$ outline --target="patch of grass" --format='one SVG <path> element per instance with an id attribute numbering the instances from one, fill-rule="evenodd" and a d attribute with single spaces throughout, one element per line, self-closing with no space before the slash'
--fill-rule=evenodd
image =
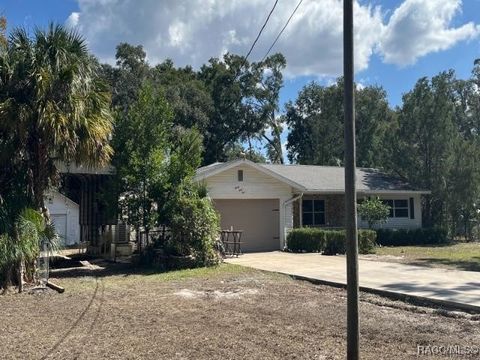
<path id="1" fill-rule="evenodd" d="M 251 273 L 254 271 L 249 268 L 238 265 L 224 263 L 217 266 L 188 269 L 156 273 L 154 272 L 146 274 L 148 280 L 163 281 L 178 281 L 186 279 L 199 278 L 215 278 L 223 276 L 241 275 Z"/>
<path id="2" fill-rule="evenodd" d="M 375 254 L 381 256 L 393 256 L 401 258 L 400 261 L 411 264 L 444 267 L 462 270 L 475 271 L 480 271 L 480 243 L 456 243 L 441 245 L 408 246 L 392 247 L 376 247 Z"/>
<path id="3" fill-rule="evenodd" d="M 114 268 L 87 270 L 83 271 L 79 274 L 75 275 L 70 271 L 65 272 L 65 276 L 58 276 L 54 273 L 51 274 L 53 281 L 65 287 L 67 291 L 80 291 L 89 290 L 95 287 L 97 281 L 102 281 L 105 286 L 111 288 L 126 288 L 134 284 L 141 284 L 146 285 L 154 283 L 163 283 L 176 282 L 197 279 L 201 280 L 212 279 L 219 279 L 228 277 L 245 276 L 252 274 L 254 270 L 243 266 L 223 263 L 218 266 L 179 270 L 163 272 L 158 272 L 153 269 L 141 269 L 128 267 L 119 269 L 115 271 L 115 264 L 108 265 Z"/>

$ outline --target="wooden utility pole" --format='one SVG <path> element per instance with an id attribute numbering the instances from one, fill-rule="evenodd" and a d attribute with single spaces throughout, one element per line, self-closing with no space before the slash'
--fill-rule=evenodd
<path id="1" fill-rule="evenodd" d="M 354 83 L 354 54 L 353 25 L 353 0 L 344 0 L 344 109 L 345 131 L 345 212 L 347 265 L 347 360 L 355 360 L 359 359 L 359 324 L 358 301 L 359 288 L 358 281 L 358 255 L 356 201 L 356 186 L 355 182 L 356 178 L 355 174 L 356 170 L 355 131 Z"/>

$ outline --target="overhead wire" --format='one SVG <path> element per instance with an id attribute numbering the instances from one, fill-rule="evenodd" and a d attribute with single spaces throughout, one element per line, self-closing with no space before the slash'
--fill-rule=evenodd
<path id="1" fill-rule="evenodd" d="M 278 3 L 279 0 L 276 0 L 266 19 L 261 28 L 255 39 L 250 48 L 248 52 L 244 58 L 244 63 L 243 61 L 242 67 L 244 66 L 248 58 L 253 50 L 263 31 L 268 23 L 269 20 Z"/>
<path id="2" fill-rule="evenodd" d="M 263 24 L 258 33 L 247 54 L 246 55 L 243 59 L 243 61 L 241 65 L 238 69 L 232 81 L 233 82 L 237 80 L 241 73 L 241 69 L 246 65 L 248 57 L 249 57 L 253 50 L 262 33 L 269 21 L 271 16 L 275 9 L 277 5 L 279 0 L 275 0 L 275 1 L 271 9 L 268 14 L 266 19 Z M 225 110 L 226 110 L 230 109 L 233 105 L 235 101 L 231 101 L 228 105 Z"/>
<path id="3" fill-rule="evenodd" d="M 302 4 L 303 0 L 300 0 L 296 6 L 292 13 L 285 24 L 281 30 L 278 34 L 274 41 L 262 59 L 263 62 L 269 54 L 272 49 L 275 45 L 289 24 L 291 20 L 300 6 Z"/>

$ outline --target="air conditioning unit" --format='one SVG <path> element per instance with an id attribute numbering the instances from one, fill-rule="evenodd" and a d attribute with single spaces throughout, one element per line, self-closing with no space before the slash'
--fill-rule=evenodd
<path id="1" fill-rule="evenodd" d="M 116 227 L 116 243 L 118 244 L 125 243 L 129 243 L 130 233 L 129 225 L 123 223 L 119 223 Z"/>

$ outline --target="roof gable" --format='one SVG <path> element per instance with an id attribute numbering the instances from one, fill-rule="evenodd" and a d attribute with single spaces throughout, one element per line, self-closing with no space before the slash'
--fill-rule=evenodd
<path id="1" fill-rule="evenodd" d="M 236 160 L 224 163 L 215 163 L 198 169 L 194 180 L 200 181 L 220 173 L 237 166 L 242 165 L 248 166 L 253 168 L 260 172 L 291 186 L 296 189 L 303 191 L 308 190 L 304 186 L 298 183 L 293 180 L 286 177 L 259 164 L 253 162 L 249 160 L 243 159 Z"/>
<path id="2" fill-rule="evenodd" d="M 76 207 L 79 207 L 79 204 L 78 204 L 74 201 L 63 194 L 56 190 L 50 190 L 46 195 L 47 200 L 48 204 L 52 204 L 56 202 Z"/>
<path id="3" fill-rule="evenodd" d="M 259 164 L 246 160 L 239 159 L 225 163 L 217 163 L 198 169 L 196 179 L 201 180 L 222 172 L 238 165 L 248 165 L 285 183 L 302 192 L 319 192 L 344 193 L 345 189 L 344 184 L 344 168 L 332 166 L 300 165 Z M 429 193 L 428 191 L 421 190 L 417 190 L 404 181 L 396 177 L 383 173 L 377 169 L 363 168 L 356 168 L 356 183 L 357 191 L 365 193 L 400 192 L 406 192 Z"/>

